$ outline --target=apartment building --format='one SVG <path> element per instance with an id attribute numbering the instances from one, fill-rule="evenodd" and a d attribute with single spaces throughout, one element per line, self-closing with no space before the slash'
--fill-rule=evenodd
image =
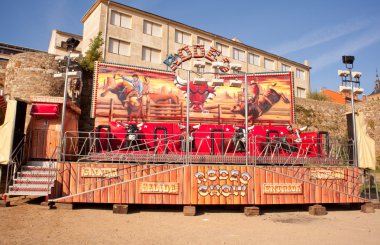
<path id="1" fill-rule="evenodd" d="M 295 80 L 294 88 L 296 97 L 305 97 L 310 90 L 310 68 L 307 61 L 302 64 L 268 52 L 261 50 L 243 43 L 236 38 L 230 39 L 160 16 L 119 3 L 113 1 L 101 0 L 97 0 L 81 20 L 84 24 L 83 31 L 82 52 L 85 53 L 89 45 L 91 39 L 95 37 L 99 31 L 103 33 L 105 42 L 103 49 L 104 60 L 108 62 L 140 66 L 159 69 L 168 69 L 163 60 L 170 54 L 176 53 L 177 50 L 187 45 L 204 44 L 207 51 L 211 46 L 216 48 L 221 51 L 221 57 L 227 57 L 234 63 L 241 63 L 243 72 L 262 72 L 285 71 L 293 71 Z M 192 60 L 182 64 L 179 70 L 180 74 L 189 69 L 193 69 L 194 58 Z M 205 70 L 211 72 L 211 63 L 207 63 Z"/>

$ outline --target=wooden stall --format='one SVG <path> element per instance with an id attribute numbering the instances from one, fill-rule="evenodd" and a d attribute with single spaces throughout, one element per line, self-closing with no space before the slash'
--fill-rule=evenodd
<path id="1" fill-rule="evenodd" d="M 303 167 L 227 165 L 196 165 L 112 164 L 67 162 L 58 164 L 58 176 L 51 197 L 57 202 L 80 203 L 108 203 L 131 204 L 167 204 L 190 205 L 266 205 L 277 204 L 354 203 L 366 201 L 360 198 L 360 190 L 359 169 L 355 167 Z"/>
<path id="2" fill-rule="evenodd" d="M 63 101 L 63 97 L 52 97 L 41 96 L 32 98 L 31 114 L 31 118 L 28 126 L 27 133 L 28 155 L 30 160 L 55 159 L 54 153 L 57 153 L 59 147 L 61 127 L 61 114 Z M 78 121 L 81 110 L 76 105 L 71 102 L 68 102 L 65 118 L 65 124 L 64 131 L 78 132 Z"/>

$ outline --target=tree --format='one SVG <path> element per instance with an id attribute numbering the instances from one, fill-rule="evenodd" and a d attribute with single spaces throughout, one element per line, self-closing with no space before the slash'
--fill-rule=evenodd
<path id="1" fill-rule="evenodd" d="M 102 32 L 99 32 L 97 36 L 93 39 L 90 40 L 90 43 L 89 48 L 81 62 L 81 66 L 84 71 L 88 72 L 93 73 L 94 69 L 94 65 L 95 61 L 102 61 L 102 52 L 100 48 L 104 43 L 102 35 Z"/>

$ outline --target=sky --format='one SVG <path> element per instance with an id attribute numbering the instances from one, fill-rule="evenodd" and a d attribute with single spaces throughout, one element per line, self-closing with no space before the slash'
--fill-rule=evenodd
<path id="1" fill-rule="evenodd" d="M 208 31 L 229 38 L 236 37 L 246 44 L 275 54 L 300 63 L 307 59 L 311 67 L 311 85 L 313 90 L 318 90 L 322 87 L 336 90 L 341 82 L 337 74 L 337 69 L 346 69 L 340 60 L 342 55 L 355 55 L 354 70 L 362 72 L 361 85 L 365 90 L 365 94 L 370 94 L 374 87 L 374 83 L 377 67 L 380 71 L 380 0 L 321 0 L 317 1 L 299 0 L 273 0 L 269 1 L 255 0 L 221 0 L 217 1 L 209 0 L 178 1 L 170 0 L 115 0 L 118 2 Z M 55 29 L 82 35 L 83 24 L 79 21 L 96 0 L 2 0 L 0 4 L 0 42 L 12 44 L 45 51 L 48 49 L 51 31 Z"/>

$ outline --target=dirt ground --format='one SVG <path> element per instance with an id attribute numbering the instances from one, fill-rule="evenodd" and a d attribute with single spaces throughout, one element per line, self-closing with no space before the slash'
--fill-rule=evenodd
<path id="1" fill-rule="evenodd" d="M 51 244 L 175 244 L 316 244 L 380 244 L 380 210 L 372 214 L 365 214 L 357 210 L 351 210 L 346 207 L 328 207 L 328 215 L 316 217 L 310 215 L 299 207 L 290 207 L 265 208 L 263 216 L 247 217 L 238 209 L 227 209 L 223 207 L 204 207 L 198 208 L 198 215 L 193 217 L 183 216 L 181 207 L 164 207 L 138 206 L 130 207 L 130 213 L 126 215 L 112 213 L 112 206 L 81 206 L 73 210 L 60 209 L 50 210 L 39 205 L 37 200 L 20 199 L 13 202 L 13 206 L 8 208 L 0 208 L 0 244 L 34 244 L 38 243 Z"/>

